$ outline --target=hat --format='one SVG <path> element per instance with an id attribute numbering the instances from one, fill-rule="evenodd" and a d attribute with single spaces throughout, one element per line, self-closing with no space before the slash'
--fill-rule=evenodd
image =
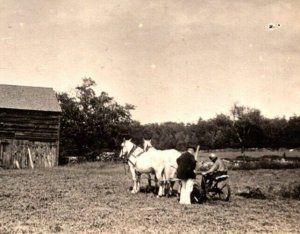
<path id="1" fill-rule="evenodd" d="M 209 156 L 210 159 L 212 160 L 217 158 L 217 156 L 213 153 L 212 152 Z"/>
<path id="2" fill-rule="evenodd" d="M 192 145 L 190 145 L 186 147 L 187 151 L 189 149 L 194 149 L 192 150 L 196 151 L 196 147 Z"/>

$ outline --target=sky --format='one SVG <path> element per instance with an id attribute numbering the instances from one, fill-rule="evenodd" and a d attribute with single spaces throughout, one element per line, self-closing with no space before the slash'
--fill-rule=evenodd
<path id="1" fill-rule="evenodd" d="M 81 84 L 83 77 L 90 77 L 98 83 L 95 89 L 99 95 L 101 91 L 107 92 L 120 104 L 130 103 L 137 107 L 132 113 L 135 120 L 146 123 L 173 121 L 186 123 L 196 122 L 200 117 L 204 119 L 212 118 L 221 113 L 228 114 L 234 103 L 260 109 L 263 115 L 269 118 L 300 115 L 300 13 L 300 0 L 188 0 L 69 0 L 0 0 L 0 84 L 52 87 L 57 91 L 71 92 L 76 86 Z"/>

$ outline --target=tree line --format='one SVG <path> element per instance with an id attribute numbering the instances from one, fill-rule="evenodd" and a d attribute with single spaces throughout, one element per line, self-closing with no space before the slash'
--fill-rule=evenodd
<path id="1" fill-rule="evenodd" d="M 174 148 L 180 150 L 184 150 L 187 145 L 201 145 L 201 149 L 207 150 L 229 148 L 241 149 L 242 153 L 245 149 L 254 148 L 268 148 L 277 149 L 282 147 L 287 148 L 295 148 L 300 147 L 300 116 L 295 115 L 287 119 L 283 117 L 279 118 L 267 118 L 263 116 L 260 110 L 236 104 L 233 105 L 228 115 L 220 114 L 213 118 L 204 121 L 201 117 L 196 123 L 181 123 L 171 122 L 147 124 L 142 124 L 132 119 L 131 112 L 135 107 L 129 104 L 123 105 L 119 104 L 105 92 L 97 96 L 94 90 L 95 82 L 89 78 L 84 78 L 82 85 L 76 87 L 76 93 L 74 96 L 64 92 L 57 94 L 62 110 L 60 137 L 60 143 L 61 155 L 84 155 L 92 158 L 104 151 L 109 151 L 118 149 L 124 137 L 130 137 L 138 144 L 142 144 L 142 138 L 151 138 L 154 146 L 160 149 L 165 149 Z"/>

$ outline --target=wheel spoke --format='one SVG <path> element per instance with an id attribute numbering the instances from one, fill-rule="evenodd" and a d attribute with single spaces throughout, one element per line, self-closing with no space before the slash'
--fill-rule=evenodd
<path id="1" fill-rule="evenodd" d="M 220 188 L 221 192 L 225 186 L 226 187 L 227 184 L 225 182 L 224 185 Z"/>
<path id="2" fill-rule="evenodd" d="M 218 195 L 218 199 L 225 201 L 228 201 L 230 196 L 230 188 L 228 184 L 226 183 L 225 183 L 221 185 L 219 184 L 217 185 L 220 185 L 216 188 L 216 192 Z"/>

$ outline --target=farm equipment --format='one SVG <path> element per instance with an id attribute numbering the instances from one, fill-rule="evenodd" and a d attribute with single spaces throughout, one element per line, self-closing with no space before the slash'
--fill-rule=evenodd
<path id="1" fill-rule="evenodd" d="M 213 181 L 209 181 L 204 174 L 202 177 L 202 181 L 203 185 L 202 187 L 206 193 L 207 197 L 213 200 L 217 199 L 219 200 L 228 201 L 230 198 L 231 193 L 231 189 L 228 182 L 229 178 L 229 176 L 227 175 L 223 175 L 216 177 Z"/>
<path id="2" fill-rule="evenodd" d="M 212 200 L 216 200 L 229 201 L 231 193 L 231 189 L 229 183 L 229 176 L 227 175 L 222 175 L 217 177 L 213 180 L 212 181 L 207 178 L 207 176 L 202 173 L 197 172 L 199 173 L 196 174 L 202 174 L 201 183 L 195 183 L 193 192 L 192 193 L 192 200 L 195 200 L 195 202 L 200 202 L 200 200 L 202 200 L 206 198 Z M 200 194 L 196 190 L 201 191 Z M 193 194 L 195 194 L 194 196 L 193 198 Z"/>

